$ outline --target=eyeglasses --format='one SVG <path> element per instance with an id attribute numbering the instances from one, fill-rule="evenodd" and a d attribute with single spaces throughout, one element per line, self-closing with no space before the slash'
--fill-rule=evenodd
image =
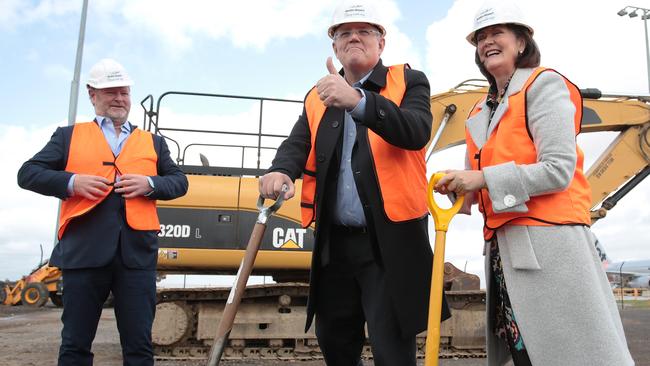
<path id="1" fill-rule="evenodd" d="M 372 35 L 380 35 L 380 32 L 376 30 L 372 29 L 362 29 L 358 30 L 351 30 L 347 31 L 337 32 L 334 35 L 334 40 L 346 40 L 350 38 L 353 34 L 357 34 L 360 38 L 367 38 L 371 36 Z"/>

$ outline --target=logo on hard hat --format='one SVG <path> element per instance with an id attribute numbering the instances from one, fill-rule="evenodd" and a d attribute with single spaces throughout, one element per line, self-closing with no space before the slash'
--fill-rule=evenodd
<path id="1" fill-rule="evenodd" d="M 123 80 L 124 78 L 123 74 L 119 71 L 115 71 L 115 72 L 110 73 L 105 76 L 108 82 L 109 81 L 116 81 Z"/>
<path id="2" fill-rule="evenodd" d="M 478 24 L 494 19 L 495 15 L 494 9 L 492 8 L 486 8 L 477 15 L 475 22 Z"/>
<path id="3" fill-rule="evenodd" d="M 344 11 L 344 18 L 353 17 L 364 17 L 366 12 L 365 7 L 362 5 L 354 5 Z"/>

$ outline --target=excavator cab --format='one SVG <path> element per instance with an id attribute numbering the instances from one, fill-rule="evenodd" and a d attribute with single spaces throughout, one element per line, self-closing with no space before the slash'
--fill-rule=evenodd
<path id="1" fill-rule="evenodd" d="M 150 95 L 141 102 L 144 112 L 144 128 L 165 138 L 173 157 L 187 175 L 190 183 L 187 196 L 171 201 L 157 202 L 160 221 L 158 270 L 167 273 L 231 274 L 238 266 L 257 216 L 258 178 L 268 168 L 278 146 L 286 138 L 287 114 L 299 115 L 302 107 L 302 101 L 215 94 L 180 92 L 167 92 L 159 97 L 154 108 L 154 98 Z M 310 263 L 310 253 L 313 246 L 313 228 L 301 228 L 299 199 L 288 201 L 270 221 L 259 252 L 254 274 L 306 279 Z M 184 113 L 178 110 L 188 110 L 188 106 L 197 106 L 192 112 Z M 286 128 L 277 127 L 282 122 Z"/>

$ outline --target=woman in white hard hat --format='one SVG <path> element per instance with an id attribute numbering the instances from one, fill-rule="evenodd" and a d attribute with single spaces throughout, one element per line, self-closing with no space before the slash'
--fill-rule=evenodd
<path id="1" fill-rule="evenodd" d="M 578 88 L 555 70 L 540 67 L 540 52 L 533 38 L 533 28 L 524 20 L 520 11 L 514 4 L 501 1 L 485 4 L 476 14 L 473 29 L 466 39 L 476 47 L 475 62 L 490 84 L 488 96 L 477 103 L 466 122 L 467 170 L 448 171 L 435 188 L 440 192 L 466 195 L 465 213 L 469 213 L 469 205 L 476 203 L 483 215 L 488 296 L 487 331 L 488 365 L 504 365 L 511 357 L 515 365 L 633 365 L 613 295 L 594 246 L 594 237 L 589 230 L 591 194 L 589 185 L 583 173 L 583 153 L 576 143 L 582 116 L 582 99 Z"/>

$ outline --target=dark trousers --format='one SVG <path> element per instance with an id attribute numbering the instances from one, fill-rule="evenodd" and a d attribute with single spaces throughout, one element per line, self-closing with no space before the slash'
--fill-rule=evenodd
<path id="1" fill-rule="evenodd" d="M 104 303 L 111 291 L 114 297 L 114 310 L 120 337 L 124 365 L 154 365 L 151 338 L 151 330 L 155 312 L 156 294 L 156 270 L 131 269 L 124 267 L 119 251 L 113 262 L 105 267 L 82 269 L 63 269 L 63 301 L 64 305 L 62 317 L 63 330 L 58 362 L 58 366 L 88 366 L 93 364 L 93 354 L 91 349 Z"/>
<path id="2" fill-rule="evenodd" d="M 375 261 L 369 235 L 362 232 L 350 232 L 333 227 L 330 243 L 330 262 L 322 268 L 317 289 L 316 322 L 316 334 L 327 365 L 332 366 L 360 366 L 360 358 L 365 338 L 364 326 L 367 322 L 369 340 L 371 345 L 375 366 L 416 366 L 416 347 L 415 336 L 403 338 L 385 283 L 385 275 L 383 270 Z"/>

